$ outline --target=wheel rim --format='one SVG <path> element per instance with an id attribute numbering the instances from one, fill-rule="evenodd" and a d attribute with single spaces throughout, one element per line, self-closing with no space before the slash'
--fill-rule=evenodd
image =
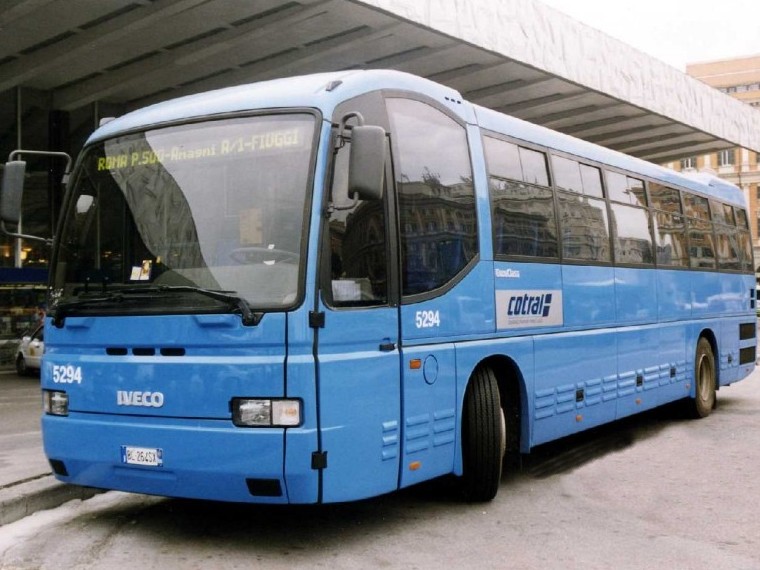
<path id="1" fill-rule="evenodd" d="M 711 381 L 712 383 L 713 374 L 712 363 L 706 354 L 702 354 L 700 357 L 698 367 L 698 385 L 697 387 L 700 399 L 705 402 L 709 401 L 711 398 L 712 390 Z"/>

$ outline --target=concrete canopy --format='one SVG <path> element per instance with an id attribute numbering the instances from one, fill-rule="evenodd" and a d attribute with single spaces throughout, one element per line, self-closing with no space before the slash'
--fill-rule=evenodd
<path id="1" fill-rule="evenodd" d="M 393 68 L 417 74 L 458 89 L 465 99 L 657 163 L 738 146 L 760 151 L 760 116 L 759 112 L 606 35 L 533 0 L 66 0 L 5 0 L 0 18 L 0 92 L 21 86 L 49 92 L 53 109 L 73 110 L 98 101 L 120 103 L 128 110 L 177 96 L 283 76 L 356 68 Z"/>

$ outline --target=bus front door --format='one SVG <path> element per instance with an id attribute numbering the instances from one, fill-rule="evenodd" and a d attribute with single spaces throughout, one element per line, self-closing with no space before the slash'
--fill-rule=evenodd
<path id="1" fill-rule="evenodd" d="M 326 502 L 353 500 L 385 493 L 398 488 L 401 431 L 400 420 L 401 397 L 398 292 L 394 286 L 396 271 L 392 262 L 396 255 L 389 242 L 392 200 L 386 191 L 382 200 L 360 201 L 349 208 L 333 210 L 323 226 L 318 320 L 316 331 L 317 345 L 317 387 L 319 414 L 322 500 Z M 343 153 L 339 153 L 336 169 L 341 170 Z"/>
<path id="2" fill-rule="evenodd" d="M 398 327 L 398 314 L 395 306 L 344 311 L 325 308 L 325 325 L 319 331 L 318 382 L 321 446 L 323 456 L 322 499 L 326 502 L 353 500 L 389 492 L 398 487 L 400 440 L 400 377 L 397 335 Z"/>

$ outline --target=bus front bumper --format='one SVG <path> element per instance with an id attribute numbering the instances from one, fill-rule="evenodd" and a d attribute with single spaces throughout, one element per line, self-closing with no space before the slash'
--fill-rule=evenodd
<path id="1" fill-rule="evenodd" d="M 70 484 L 162 496 L 237 502 L 272 503 L 316 503 L 318 484 L 317 472 L 311 469 L 309 449 L 313 449 L 315 437 L 313 430 L 270 428 L 236 428 L 228 421 L 133 417 L 97 416 L 90 414 L 73 414 L 67 417 L 43 416 L 42 424 L 44 449 L 57 479 Z M 286 440 L 291 454 L 303 450 L 303 460 L 292 459 L 286 463 L 289 475 L 285 476 L 286 461 L 285 456 Z"/>

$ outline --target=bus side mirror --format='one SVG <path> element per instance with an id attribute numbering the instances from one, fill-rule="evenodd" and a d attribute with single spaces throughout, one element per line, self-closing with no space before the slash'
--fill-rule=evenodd
<path id="1" fill-rule="evenodd" d="M 385 131 L 381 126 L 361 125 L 351 128 L 351 140 L 348 177 L 348 196 L 357 195 L 360 200 L 380 200 L 383 196 L 385 167 L 385 156 L 386 150 Z"/>
<path id="2" fill-rule="evenodd" d="M 26 162 L 24 161 L 10 161 L 5 164 L 3 173 L 2 186 L 0 193 L 0 220 L 3 224 L 7 223 L 18 224 L 20 220 Z"/>

